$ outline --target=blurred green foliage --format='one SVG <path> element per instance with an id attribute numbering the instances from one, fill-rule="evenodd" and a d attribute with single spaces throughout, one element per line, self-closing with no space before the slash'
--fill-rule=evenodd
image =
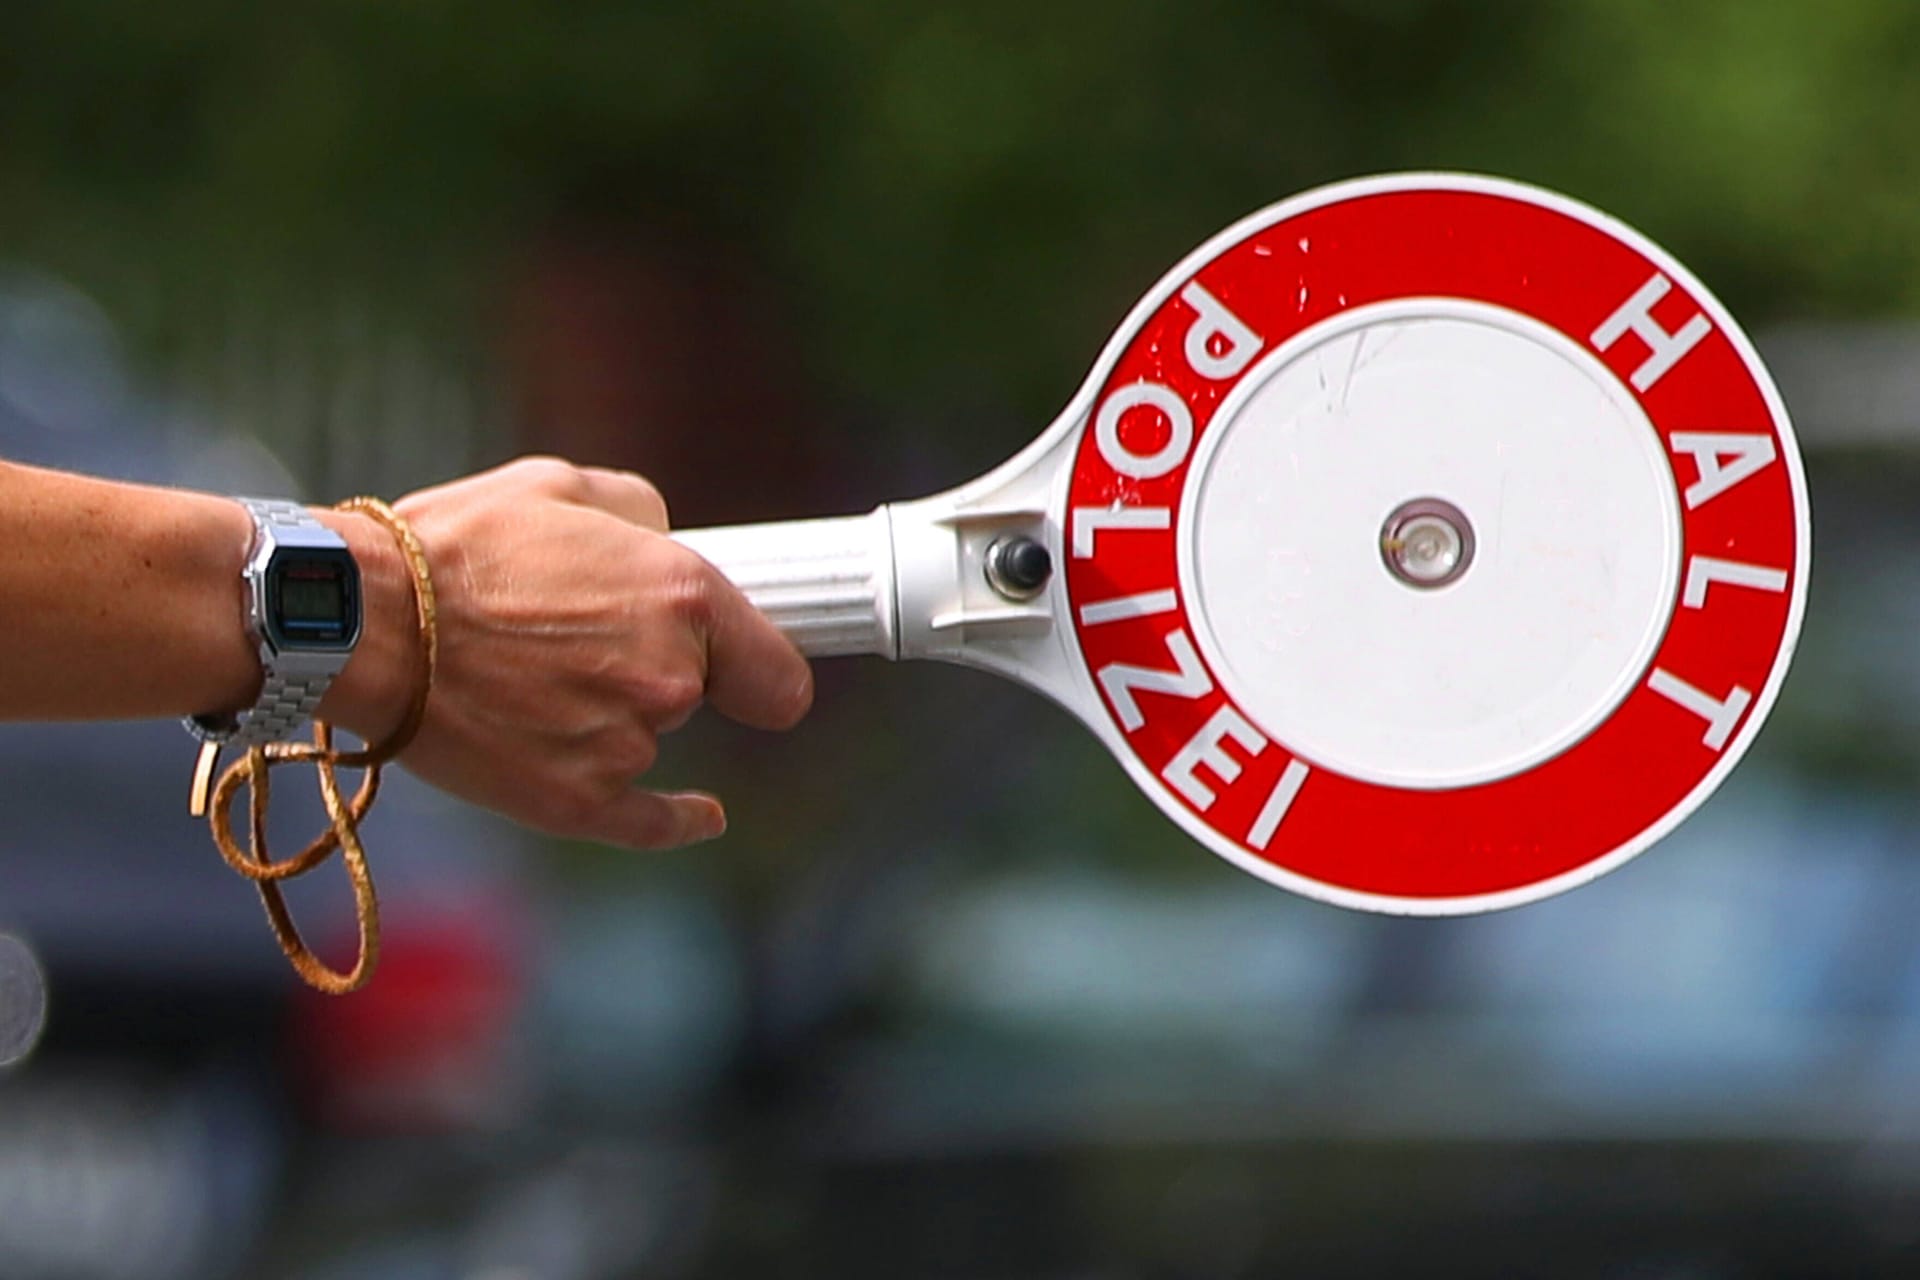
<path id="1" fill-rule="evenodd" d="M 895 409 L 969 385 L 1031 416 L 1053 410 L 1131 299 L 1181 252 L 1246 210 L 1321 180 L 1398 167 L 1493 170 L 1568 190 L 1640 225 L 1689 262 L 1743 315 L 1888 312 L 1920 299 L 1920 189 L 1910 123 L 1920 117 L 1920 7 L 1902 0 L 1295 0 L 1064 0 L 929 6 L 868 0 L 776 0 L 752 5 L 660 0 L 535 5 L 494 0 L 172 0 L 10 0 L 0 18 L 0 250 L 51 267 L 105 298 L 148 344 L 219 326 L 221 301 L 241 292 L 314 308 L 347 293 L 429 328 L 457 331 L 515 243 L 551 218 L 584 214 L 697 227 L 723 238 L 796 300 L 826 385 Z"/>

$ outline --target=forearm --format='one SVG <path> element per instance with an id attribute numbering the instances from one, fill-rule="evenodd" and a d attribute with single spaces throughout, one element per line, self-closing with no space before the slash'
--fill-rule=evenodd
<path id="1" fill-rule="evenodd" d="M 0 462 L 0 719 L 90 719 L 171 716 L 238 709 L 249 704 L 258 690 L 262 669 L 242 622 L 241 574 L 253 533 L 247 512 L 230 500 L 205 494 L 105 481 Z M 328 517 L 349 538 L 364 578 L 369 633 L 330 700 L 352 729 L 378 719 L 378 704 L 393 695 L 394 672 L 406 670 L 399 639 L 406 581 L 381 530 L 361 518 Z"/>

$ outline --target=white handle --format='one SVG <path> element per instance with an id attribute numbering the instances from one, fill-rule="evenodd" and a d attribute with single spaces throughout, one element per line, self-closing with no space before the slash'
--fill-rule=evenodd
<path id="1" fill-rule="evenodd" d="M 894 555 L 888 509 L 883 506 L 866 515 L 678 531 L 672 537 L 713 564 L 810 657 L 875 654 L 889 658 L 899 657 Z"/>

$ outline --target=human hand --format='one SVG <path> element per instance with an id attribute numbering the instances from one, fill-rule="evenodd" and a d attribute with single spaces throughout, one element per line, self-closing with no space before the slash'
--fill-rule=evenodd
<path id="1" fill-rule="evenodd" d="M 796 649 L 713 566 L 668 538 L 666 505 L 651 484 L 633 473 L 577 466 L 552 458 L 529 458 L 407 496 L 393 506 L 411 524 L 427 555 L 438 605 L 438 666 L 424 721 L 401 762 L 429 783 L 545 832 L 638 848 L 666 848 L 718 836 L 725 828 L 724 810 L 711 794 L 653 792 L 634 784 L 656 762 L 660 735 L 682 726 L 704 700 L 728 717 L 758 728 L 788 729 L 809 710 L 812 672 Z M 367 620 L 360 646 L 322 704 L 319 714 L 372 742 L 398 722 L 417 678 L 417 641 L 407 573 L 387 532 L 363 517 L 319 513 L 346 536 L 362 567 Z"/>

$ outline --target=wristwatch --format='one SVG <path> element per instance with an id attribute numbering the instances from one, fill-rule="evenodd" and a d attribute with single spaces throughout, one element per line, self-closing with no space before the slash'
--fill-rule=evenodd
<path id="1" fill-rule="evenodd" d="M 220 745 L 251 746 L 290 739 L 308 721 L 332 681 L 345 666 L 361 633 L 362 605 L 359 570 L 344 540 L 294 501 L 239 498 L 254 521 L 254 541 L 244 572 L 244 625 L 260 656 L 265 678 L 255 705 L 234 715 L 188 717 L 187 730 L 204 742 Z"/>

